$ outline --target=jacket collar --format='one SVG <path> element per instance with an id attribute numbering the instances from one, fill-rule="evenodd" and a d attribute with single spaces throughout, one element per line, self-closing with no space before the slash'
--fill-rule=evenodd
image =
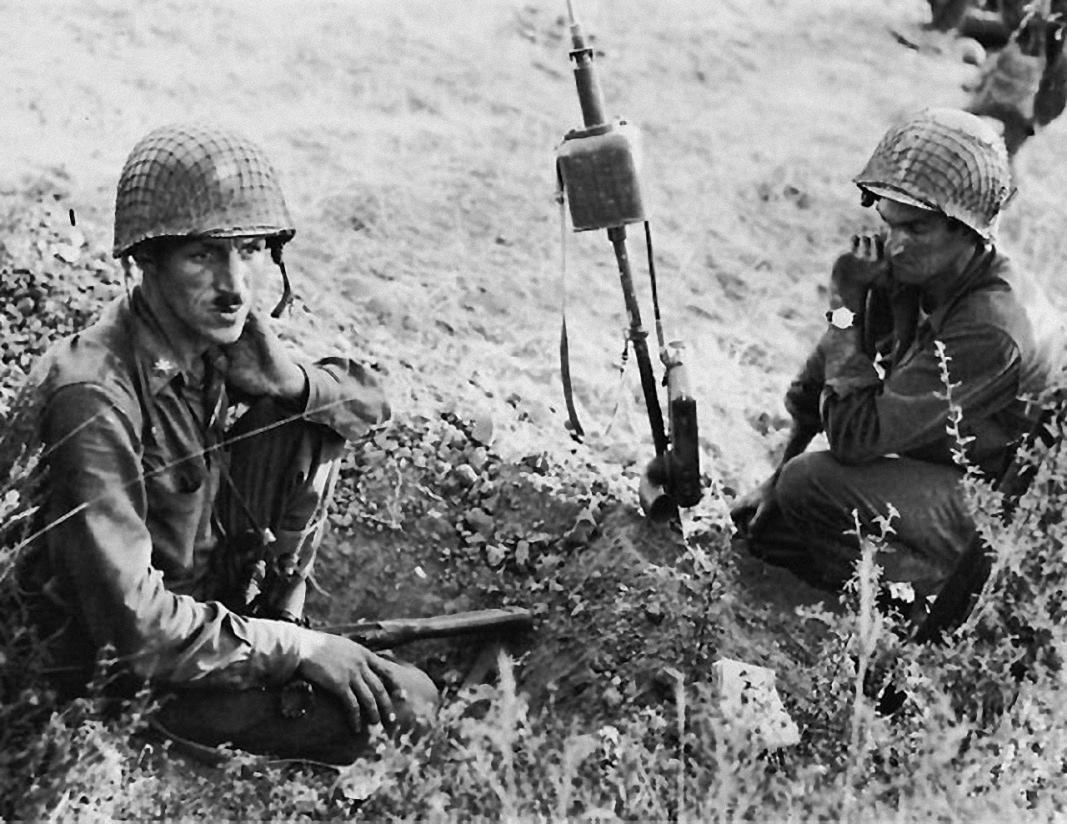
<path id="1" fill-rule="evenodd" d="M 928 315 L 927 321 L 935 333 L 940 333 L 947 315 L 958 302 L 966 295 L 1005 279 L 1009 271 L 1008 259 L 997 251 L 994 246 L 987 246 L 976 253 L 960 277 L 958 286 L 941 305 Z"/>
<path id="2" fill-rule="evenodd" d="M 130 333 L 130 340 L 136 365 L 152 395 L 156 395 L 172 381 L 180 376 L 187 384 L 193 378 L 181 363 L 161 326 L 153 314 L 139 287 L 135 287 L 129 298 L 124 300 Z"/>

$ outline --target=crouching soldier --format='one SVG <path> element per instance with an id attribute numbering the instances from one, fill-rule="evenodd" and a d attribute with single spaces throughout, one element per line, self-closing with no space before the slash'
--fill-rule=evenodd
<path id="1" fill-rule="evenodd" d="M 226 741 L 251 752 L 340 763 L 357 758 L 375 724 L 390 729 L 432 712 L 437 692 L 427 675 L 349 640 L 300 626 L 303 590 L 320 539 L 342 445 L 389 417 L 389 407 L 375 378 L 360 364 L 338 356 L 312 364 L 295 358 L 280 344 L 257 298 L 275 262 L 289 291 L 281 250 L 295 232 L 273 169 L 261 150 L 241 135 L 202 126 L 167 126 L 151 132 L 134 147 L 122 171 L 116 199 L 114 254 L 141 282 L 104 310 L 96 324 L 52 346 L 34 372 L 42 405 L 40 424 L 48 469 L 43 510 L 49 527 L 29 570 L 39 592 L 35 610 L 48 637 L 58 684 L 73 690 L 86 683 L 100 649 L 109 645 L 127 673 L 167 689 L 155 723 L 177 739 L 211 747 Z"/>
<path id="2" fill-rule="evenodd" d="M 955 109 L 926 109 L 891 126 L 856 179 L 865 205 L 875 207 L 884 226 L 877 236 L 853 236 L 850 249 L 837 259 L 831 275 L 826 329 L 785 399 L 794 423 L 781 463 L 770 478 L 735 504 L 732 515 L 751 552 L 771 563 L 788 567 L 817 584 L 837 586 L 847 579 L 859 554 L 853 512 L 867 532 L 877 532 L 874 521 L 895 509 L 891 550 L 879 559 L 889 580 L 912 582 L 921 595 L 937 591 L 976 532 L 960 483 L 963 470 L 952 460 L 959 441 L 949 432 L 950 408 L 941 369 L 947 361 L 952 401 L 963 415 L 957 424 L 970 462 L 992 479 L 1007 470 L 1016 442 L 1032 428 L 1042 411 L 1026 401 L 1045 391 L 1056 372 L 1062 349 L 1060 327 L 1039 287 L 996 248 L 994 231 L 999 214 L 1013 191 L 1007 154 L 999 135 L 981 118 Z M 817 433 L 825 432 L 829 451 L 804 451 Z"/>

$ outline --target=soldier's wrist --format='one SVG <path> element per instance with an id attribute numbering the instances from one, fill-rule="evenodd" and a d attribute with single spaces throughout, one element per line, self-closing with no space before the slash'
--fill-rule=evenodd
<path id="1" fill-rule="evenodd" d="M 277 399 L 292 409 L 301 411 L 305 409 L 309 398 L 310 390 L 310 379 L 304 367 L 298 364 L 294 364 L 295 370 L 284 388 L 279 393 Z"/>
<path id="2" fill-rule="evenodd" d="M 322 633 L 302 627 L 296 627 L 297 641 L 298 662 L 297 671 L 299 672 L 305 663 L 313 660 L 320 655 L 324 646 L 325 637 Z"/>

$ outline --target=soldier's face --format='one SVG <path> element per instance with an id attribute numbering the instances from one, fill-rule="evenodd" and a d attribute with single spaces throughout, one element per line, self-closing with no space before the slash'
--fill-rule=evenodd
<path id="1" fill-rule="evenodd" d="M 232 344 L 240 336 L 253 300 L 255 287 L 269 261 L 263 238 L 205 238 L 177 242 L 141 265 L 144 273 L 144 291 L 154 310 L 169 315 L 169 319 L 175 321 L 189 341 L 198 346 Z"/>
<path id="2" fill-rule="evenodd" d="M 877 209 L 885 225 L 885 253 L 890 263 L 893 280 L 921 286 L 944 274 L 954 273 L 969 260 L 974 251 L 974 236 L 939 213 L 883 198 L 878 201 Z"/>

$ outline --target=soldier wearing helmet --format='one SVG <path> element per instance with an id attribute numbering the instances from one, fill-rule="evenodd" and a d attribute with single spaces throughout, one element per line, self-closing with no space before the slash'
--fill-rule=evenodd
<path id="1" fill-rule="evenodd" d="M 877 519 L 891 517 L 890 552 L 879 558 L 888 579 L 910 582 L 920 596 L 937 590 L 976 531 L 958 483 L 963 471 L 952 459 L 959 442 L 948 430 L 952 419 L 941 370 L 947 362 L 952 401 L 963 413 L 957 425 L 969 462 L 994 479 L 1007 469 L 1015 442 L 1031 428 L 1039 411 L 1025 402 L 1049 387 L 1061 349 L 1059 327 L 1037 285 L 1016 268 L 995 246 L 995 223 L 1013 193 L 1007 151 L 997 134 L 984 120 L 960 110 L 932 108 L 910 115 L 890 127 L 856 180 L 864 205 L 876 208 L 884 227 L 880 233 L 856 236 L 832 268 L 826 330 L 789 390 L 785 402 L 794 422 L 779 468 L 763 484 L 736 502 L 731 513 L 752 554 L 786 567 L 819 586 L 836 587 L 848 578 L 859 552 L 853 512 L 866 532 L 878 534 Z M 824 433 L 828 450 L 806 451 L 815 434 Z"/>
<path id="2" fill-rule="evenodd" d="M 306 581 L 322 531 L 342 445 L 389 417 L 389 407 L 373 373 L 357 361 L 333 356 L 315 364 L 293 356 L 279 341 L 261 310 L 272 261 L 281 269 L 285 295 L 274 311 L 280 312 L 289 296 L 281 249 L 295 231 L 274 171 L 260 148 L 238 133 L 202 125 L 173 125 L 154 130 L 135 145 L 121 173 L 116 199 L 114 255 L 141 280 L 84 331 L 51 347 L 35 371 L 43 408 L 40 423 L 49 469 L 44 510 L 50 525 L 32 572 L 40 593 L 38 612 L 63 686 L 76 690 L 91 672 L 98 650 L 110 645 L 126 672 L 173 689 L 156 722 L 178 739 L 210 747 L 227 741 L 249 751 L 335 762 L 356 758 L 373 724 L 392 725 L 431 709 L 437 692 L 426 675 L 342 637 L 312 631 L 300 624 Z M 288 719 L 278 714 L 277 703 L 296 678 L 307 683 L 314 699 Z M 231 407 L 239 402 L 248 409 L 228 428 Z"/>

